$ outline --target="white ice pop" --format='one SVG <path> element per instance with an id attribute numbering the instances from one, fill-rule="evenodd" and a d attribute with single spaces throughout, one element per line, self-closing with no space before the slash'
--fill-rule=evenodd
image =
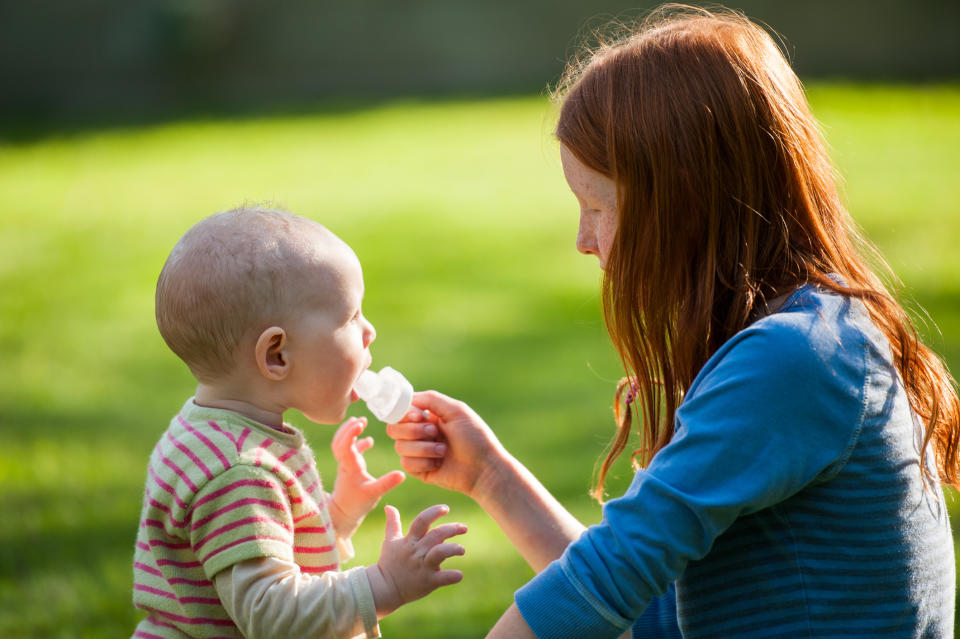
<path id="1" fill-rule="evenodd" d="M 357 393 L 365 402 L 369 410 L 378 419 L 386 423 L 396 423 L 404 416 L 411 406 L 413 387 L 399 372 L 389 366 L 383 368 L 377 373 L 369 369 L 363 372 L 357 380 L 354 387 Z"/>

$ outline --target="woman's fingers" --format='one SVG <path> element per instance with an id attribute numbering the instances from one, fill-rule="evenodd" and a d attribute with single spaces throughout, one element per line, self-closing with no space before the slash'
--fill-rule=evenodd
<path id="1" fill-rule="evenodd" d="M 434 423 L 428 422 L 414 422 L 406 421 L 398 423 L 386 425 L 386 432 L 388 436 L 395 440 L 416 440 L 435 439 L 439 433 L 438 427 Z"/>
<path id="2" fill-rule="evenodd" d="M 442 442 L 430 441 L 416 441 L 396 440 L 394 446 L 395 450 L 401 457 L 441 459 L 446 455 L 448 448 L 447 444 Z"/>
<path id="3" fill-rule="evenodd" d="M 413 406 L 420 409 L 434 414 L 442 421 L 448 421 L 463 415 L 464 411 L 464 404 L 459 401 L 433 390 L 414 392 L 412 402 Z"/>
<path id="4" fill-rule="evenodd" d="M 441 465 L 442 460 L 433 458 L 411 457 L 401 457 L 400 464 L 402 469 L 406 472 L 422 480 L 425 479 L 423 475 L 437 469 Z"/>

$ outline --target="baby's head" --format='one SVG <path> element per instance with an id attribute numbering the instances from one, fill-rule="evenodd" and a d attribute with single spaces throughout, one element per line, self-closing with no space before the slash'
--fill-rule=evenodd
<path id="1" fill-rule="evenodd" d="M 292 214 L 260 208 L 241 208 L 212 215 L 194 225 L 175 245 L 160 274 L 156 294 L 156 316 L 159 329 L 166 343 L 187 365 L 201 384 L 249 393 L 245 401 L 269 403 L 271 408 L 297 408 L 313 421 L 330 424 L 342 418 L 350 402 L 357 400 L 352 390 L 356 377 L 370 365 L 369 346 L 376 334 L 362 314 L 363 282 L 359 260 L 347 245 L 320 224 Z"/>

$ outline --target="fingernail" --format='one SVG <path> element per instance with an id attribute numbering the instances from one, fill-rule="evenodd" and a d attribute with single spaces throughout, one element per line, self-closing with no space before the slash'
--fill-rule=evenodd
<path id="1" fill-rule="evenodd" d="M 435 446 L 435 450 L 436 454 L 440 455 L 444 455 L 446 451 L 446 445 L 441 443 L 442 444 L 436 444 Z"/>
<path id="2" fill-rule="evenodd" d="M 427 424 L 424 428 L 424 432 L 427 437 L 432 437 L 437 435 L 437 429 L 435 425 L 431 424 Z"/>

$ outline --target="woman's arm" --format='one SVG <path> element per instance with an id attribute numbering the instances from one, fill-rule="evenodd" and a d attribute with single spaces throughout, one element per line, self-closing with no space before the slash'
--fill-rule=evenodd
<path id="1" fill-rule="evenodd" d="M 516 604 L 512 604 L 502 616 L 488 634 L 486 635 L 487 639 L 536 639 L 536 637 L 522 616 Z"/>
<path id="2" fill-rule="evenodd" d="M 532 568 L 538 572 L 560 556 L 568 545 L 579 537 L 585 529 L 549 492 L 530 472 L 503 447 L 487 424 L 468 405 L 434 391 L 415 393 L 413 403 L 419 410 L 411 410 L 404 422 L 388 425 L 387 432 L 394 440 L 403 468 L 426 482 L 463 493 L 475 500 L 494 520 Z"/>

